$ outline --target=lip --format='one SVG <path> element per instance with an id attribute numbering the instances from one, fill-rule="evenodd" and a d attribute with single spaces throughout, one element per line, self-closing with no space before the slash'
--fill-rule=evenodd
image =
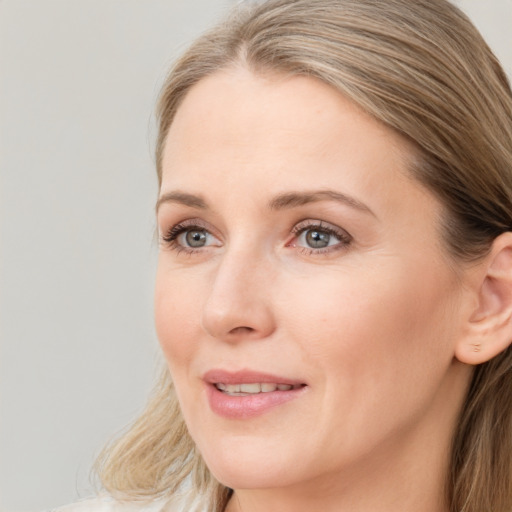
<path id="1" fill-rule="evenodd" d="M 207 397 L 211 410 L 216 414 L 223 417 L 233 419 L 246 419 L 263 414 L 276 407 L 284 404 L 301 396 L 307 390 L 307 385 L 301 381 L 281 376 L 249 370 L 244 370 L 233 372 L 217 369 L 213 369 L 204 374 L 203 379 L 206 385 Z M 267 383 L 284 384 L 301 387 L 285 391 L 274 391 L 244 396 L 229 396 L 216 388 L 215 383 L 232 384 Z"/>
<path id="2" fill-rule="evenodd" d="M 243 370 L 232 372 L 220 369 L 214 369 L 204 373 L 203 380 L 209 384 L 221 383 L 230 384 L 234 384 L 263 383 L 270 383 L 296 385 L 306 384 L 302 381 L 298 380 L 276 375 L 249 370 Z"/>

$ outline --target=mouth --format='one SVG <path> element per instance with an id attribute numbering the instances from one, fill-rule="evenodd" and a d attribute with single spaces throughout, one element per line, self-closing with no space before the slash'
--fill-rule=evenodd
<path id="1" fill-rule="evenodd" d="M 216 389 L 229 396 L 250 396 L 265 393 L 270 393 L 278 391 L 288 391 L 302 388 L 306 384 L 283 384 L 262 382 L 264 383 L 237 383 L 233 384 L 221 383 L 213 383 Z"/>
<path id="2" fill-rule="evenodd" d="M 202 377 L 207 387 L 207 397 L 212 411 L 218 415 L 231 419 L 246 419 L 263 414 L 298 398 L 307 391 L 308 385 L 298 380 L 249 370 L 243 370 L 236 372 L 230 372 L 223 370 L 211 370 Z"/>

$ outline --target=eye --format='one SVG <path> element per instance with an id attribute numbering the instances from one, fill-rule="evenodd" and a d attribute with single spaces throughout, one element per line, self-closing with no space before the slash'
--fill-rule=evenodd
<path id="1" fill-rule="evenodd" d="M 162 241 L 166 243 L 168 247 L 179 252 L 186 251 L 191 253 L 210 246 L 221 246 L 220 242 L 213 234 L 196 220 L 191 220 L 183 222 L 171 227 L 166 234 L 162 237 Z"/>
<path id="2" fill-rule="evenodd" d="M 338 242 L 337 238 L 327 231 L 315 228 L 313 229 L 307 229 L 302 232 L 298 238 L 299 244 L 302 245 L 306 245 L 311 248 L 315 249 L 319 249 L 334 245 Z"/>
<path id="3" fill-rule="evenodd" d="M 307 220 L 300 223 L 292 229 L 295 236 L 294 240 L 288 246 L 301 248 L 310 254 L 315 253 L 321 253 L 344 248 L 350 244 L 352 237 L 344 230 L 333 225 L 320 221 Z"/>
<path id="4" fill-rule="evenodd" d="M 176 239 L 182 245 L 186 245 L 190 247 L 196 248 L 206 246 L 208 239 L 208 233 L 206 230 L 190 229 L 179 234 Z"/>

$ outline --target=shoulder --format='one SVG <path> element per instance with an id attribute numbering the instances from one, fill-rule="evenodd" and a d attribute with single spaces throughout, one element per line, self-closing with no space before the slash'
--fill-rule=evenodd
<path id="1" fill-rule="evenodd" d="M 187 508 L 192 504 L 189 499 L 177 498 L 170 501 L 166 500 L 164 501 L 160 500 L 149 502 L 133 502 L 119 501 L 107 496 L 101 496 L 93 498 L 85 499 L 72 504 L 50 510 L 45 512 L 187 512 L 192 509 L 198 512 L 204 512 L 205 508 L 197 507 Z"/>

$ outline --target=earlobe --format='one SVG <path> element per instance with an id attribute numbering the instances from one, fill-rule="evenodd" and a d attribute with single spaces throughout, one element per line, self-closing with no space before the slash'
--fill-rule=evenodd
<path id="1" fill-rule="evenodd" d="M 507 348 L 512 343 L 512 232 L 506 232 L 495 239 L 490 252 L 478 266 L 477 278 L 475 286 L 477 297 L 476 306 L 467 321 L 466 331 L 457 344 L 455 356 L 463 363 L 474 365 L 483 363 L 493 358 Z"/>

